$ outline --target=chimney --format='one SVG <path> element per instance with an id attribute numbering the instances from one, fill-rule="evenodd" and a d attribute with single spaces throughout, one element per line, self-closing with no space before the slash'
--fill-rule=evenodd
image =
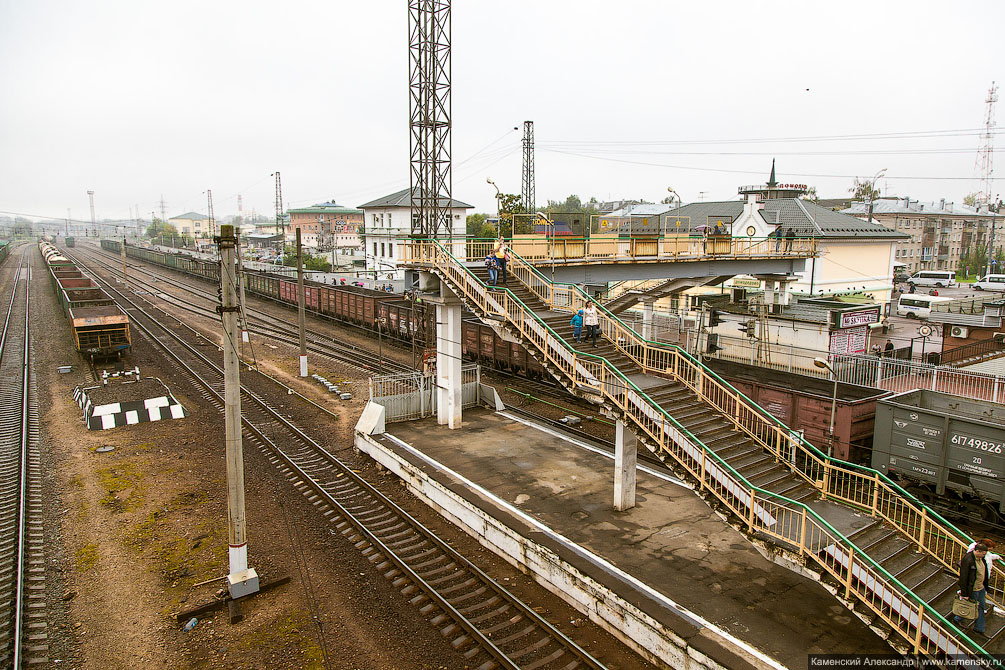
<path id="1" fill-rule="evenodd" d="M 910 200 L 909 196 L 906 196 L 902 198 L 904 209 L 909 208 L 910 204 Z"/>
<path id="2" fill-rule="evenodd" d="M 946 203 L 945 198 L 942 198 L 940 201 L 940 210 L 944 210 L 945 208 Z"/>

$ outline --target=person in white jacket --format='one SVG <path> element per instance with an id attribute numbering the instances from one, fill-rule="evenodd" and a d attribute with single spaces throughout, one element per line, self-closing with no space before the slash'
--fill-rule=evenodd
<path id="1" fill-rule="evenodd" d="M 586 332 L 585 336 L 587 340 L 592 337 L 593 346 L 597 347 L 597 339 L 599 332 L 599 317 L 595 304 L 591 302 L 586 305 L 583 316 L 583 324 L 586 328 Z"/>

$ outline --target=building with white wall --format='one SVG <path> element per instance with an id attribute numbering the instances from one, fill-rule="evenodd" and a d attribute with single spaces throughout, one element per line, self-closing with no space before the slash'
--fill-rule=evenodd
<path id="1" fill-rule="evenodd" d="M 177 216 L 171 217 L 167 222 L 175 227 L 180 235 L 187 236 L 197 239 L 211 239 L 219 234 L 215 220 L 212 222 L 208 216 L 193 212 L 188 212 Z"/>
<path id="2" fill-rule="evenodd" d="M 366 270 L 375 272 L 379 279 L 401 279 L 403 274 L 398 265 L 400 242 L 411 236 L 412 204 L 408 188 L 358 206 L 364 214 L 362 241 L 366 259 Z M 455 252 L 463 258 L 467 213 L 473 206 L 455 199 L 450 202 L 450 214 L 451 228 L 449 233 L 441 233 L 440 238 L 450 238 Z"/>

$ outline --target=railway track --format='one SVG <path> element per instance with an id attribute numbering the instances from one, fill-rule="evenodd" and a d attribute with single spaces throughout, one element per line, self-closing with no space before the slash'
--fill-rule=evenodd
<path id="1" fill-rule="evenodd" d="M 469 660 L 472 668 L 574 669 L 604 667 L 583 649 L 383 494 L 270 405 L 265 398 L 243 384 L 242 389 L 243 425 L 248 442 L 256 446 L 357 550 L 416 607 L 418 612 L 450 639 L 453 646 Z M 104 280 L 107 293 L 115 295 L 137 328 L 159 347 L 196 386 L 208 402 L 223 411 L 223 376 L 221 368 L 178 332 L 174 316 L 154 317 L 157 307 L 144 308 Z"/>
<path id="2" fill-rule="evenodd" d="M 44 612 L 44 562 L 42 529 L 40 461 L 37 446 L 38 418 L 33 396 L 30 349 L 30 246 L 28 251 L 21 254 L 13 283 L 0 341 L 0 373 L 5 383 L 0 386 L 0 665 L 17 669 L 48 662 Z"/>
<path id="3" fill-rule="evenodd" d="M 329 335 L 306 328 L 306 336 L 308 351 L 355 367 L 368 372 L 411 372 L 411 367 L 383 357 L 370 351 L 342 343 L 337 346 Z M 129 283 L 163 299 L 188 312 L 215 320 L 220 317 L 213 309 L 165 292 L 162 285 L 178 285 L 174 278 L 162 275 L 134 263 L 128 267 L 151 277 L 162 286 L 137 278 L 135 274 L 129 275 Z M 249 331 L 292 346 L 299 346 L 299 331 L 280 318 L 245 306 Z M 105 261 L 97 255 L 88 253 L 88 258 L 105 271 L 117 277 L 123 276 L 119 265 Z M 214 305 L 218 302 L 218 295 L 185 283 L 184 290 Z"/>

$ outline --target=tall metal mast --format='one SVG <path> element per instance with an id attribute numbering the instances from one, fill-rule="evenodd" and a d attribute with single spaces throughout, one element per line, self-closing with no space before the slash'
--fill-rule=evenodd
<path id="1" fill-rule="evenodd" d="M 993 182 L 992 178 L 993 168 L 993 154 L 995 127 L 996 126 L 994 112 L 995 104 L 998 100 L 996 83 L 992 81 L 992 85 L 988 92 L 986 100 L 986 108 L 985 131 L 981 138 L 981 142 L 977 156 L 977 168 L 979 172 L 981 183 L 978 198 L 979 204 L 991 205 L 993 195 Z"/>
<path id="2" fill-rule="evenodd" d="M 409 96 L 410 130 L 410 194 L 412 211 L 411 232 L 412 236 L 433 238 L 451 235 L 450 209 L 452 186 L 451 159 L 451 25 L 449 0 L 409 0 Z"/>
<path id="3" fill-rule="evenodd" d="M 282 204 L 281 181 L 281 176 L 279 170 L 274 173 L 275 179 L 275 192 L 276 190 L 275 201 L 276 231 L 285 237 L 285 229 L 282 217 Z"/>
<path id="4" fill-rule="evenodd" d="M 525 121 L 522 143 L 523 152 L 522 175 L 521 203 L 526 213 L 532 213 L 536 211 L 535 177 L 534 148 L 534 121 Z"/>
<path id="5" fill-rule="evenodd" d="M 215 223 L 212 199 L 212 192 L 208 188 L 206 192 L 207 196 L 207 209 L 208 225 L 210 237 L 215 237 Z"/>
<path id="6" fill-rule="evenodd" d="M 87 193 L 89 197 L 90 205 L 90 210 L 92 229 L 92 234 L 96 237 L 98 236 L 97 232 L 95 212 L 94 203 L 94 190 L 88 190 Z"/>

